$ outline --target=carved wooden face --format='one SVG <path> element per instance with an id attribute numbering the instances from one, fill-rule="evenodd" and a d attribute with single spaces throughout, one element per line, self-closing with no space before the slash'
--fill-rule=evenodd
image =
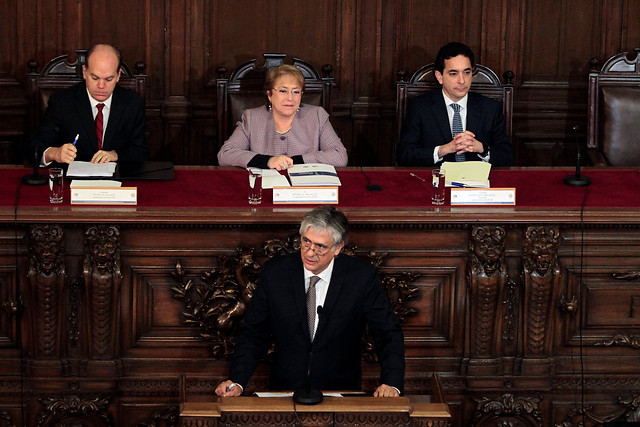
<path id="1" fill-rule="evenodd" d="M 89 243 L 90 252 L 96 265 L 101 266 L 106 266 L 112 263 L 118 250 L 118 236 L 112 233 L 103 231 L 98 232 L 90 238 Z"/>
<path id="2" fill-rule="evenodd" d="M 31 233 L 31 250 L 34 255 L 37 264 L 40 271 L 46 274 L 52 273 L 56 266 L 60 254 L 62 250 L 62 230 L 58 227 L 46 227 L 42 228 L 35 228 Z"/>
<path id="3" fill-rule="evenodd" d="M 486 274 L 490 275 L 496 271 L 500 265 L 504 250 L 504 231 L 497 229 L 493 230 L 479 229 L 472 236 L 472 248 L 473 252 L 483 267 Z"/>

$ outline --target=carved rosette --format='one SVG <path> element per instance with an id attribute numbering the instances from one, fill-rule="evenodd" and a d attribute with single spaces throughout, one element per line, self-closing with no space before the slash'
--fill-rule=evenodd
<path id="1" fill-rule="evenodd" d="M 92 358 L 100 359 L 111 358 L 114 354 L 117 307 L 115 303 L 118 299 L 119 290 L 122 279 L 120 256 L 120 234 L 118 226 L 99 225 L 86 228 L 84 239 L 85 254 L 83 268 L 83 273 L 87 298 L 87 312 L 90 318 L 91 332 L 90 350 Z"/>
<path id="2" fill-rule="evenodd" d="M 500 399 L 492 399 L 485 397 L 477 401 L 472 424 L 475 427 L 514 426 L 543 427 L 542 414 L 539 407 L 542 397 L 540 396 L 519 398 L 509 393 L 502 395 Z"/>
<path id="3" fill-rule="evenodd" d="M 62 304 L 64 284 L 66 279 L 66 274 L 64 262 L 64 236 L 62 228 L 57 225 L 35 225 L 30 227 L 28 279 L 35 304 L 34 316 L 36 351 L 37 357 L 48 358 L 55 358 L 59 353 L 62 316 Z"/>
<path id="4" fill-rule="evenodd" d="M 97 397 L 87 398 L 74 395 L 69 395 L 58 398 L 48 397 L 38 399 L 43 408 L 38 418 L 37 426 L 68 425 L 80 425 L 103 426 L 107 427 L 112 425 L 108 414 L 109 398 Z"/>
<path id="5" fill-rule="evenodd" d="M 502 317 L 501 303 L 507 278 L 504 250 L 505 229 L 501 227 L 481 226 L 472 228 L 470 243 L 470 259 L 468 273 L 468 278 L 471 302 L 470 306 L 471 314 L 471 345 L 470 354 L 472 358 L 489 357 L 498 353 L 498 345 L 501 337 Z"/>
<path id="6" fill-rule="evenodd" d="M 553 304 L 556 299 L 555 294 L 560 291 L 561 276 L 557 253 L 559 242 L 559 230 L 557 226 L 542 226 L 540 227 L 528 227 L 525 231 L 525 241 L 523 259 L 523 269 L 525 289 L 524 316 L 525 356 L 541 356 L 550 353 L 550 334 Z"/>

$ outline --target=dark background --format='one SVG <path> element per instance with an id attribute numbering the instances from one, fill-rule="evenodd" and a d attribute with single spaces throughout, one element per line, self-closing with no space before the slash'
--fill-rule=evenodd
<path id="1" fill-rule="evenodd" d="M 334 66 L 334 125 L 349 151 L 350 165 L 391 165 L 394 136 L 396 72 L 405 67 L 412 73 L 419 67 L 433 61 L 438 48 L 452 39 L 467 43 L 476 52 L 476 61 L 493 69 L 500 77 L 506 69 L 515 72 L 514 143 L 517 166 L 574 164 L 572 125 L 583 125 L 581 135 L 586 134 L 587 82 L 590 58 L 597 57 L 602 62 L 614 54 L 640 46 L 640 2 L 632 0 L 437 0 L 318 0 L 313 2 L 288 0 L 164 0 L 57 1 L 4 0 L 0 4 L 0 163 L 22 163 L 19 146 L 28 133 L 26 87 L 27 63 L 34 58 L 40 63 L 39 72 L 50 59 L 67 53 L 73 61 L 75 48 L 87 48 L 98 41 L 119 45 L 130 68 L 139 60 L 147 64 L 147 114 L 153 160 L 171 160 L 177 164 L 216 165 L 216 153 L 222 142 L 217 138 L 215 89 L 216 67 L 224 66 L 231 70 L 243 62 L 257 57 L 260 64 L 263 52 L 278 52 L 310 62 L 318 71 L 325 63 Z"/>

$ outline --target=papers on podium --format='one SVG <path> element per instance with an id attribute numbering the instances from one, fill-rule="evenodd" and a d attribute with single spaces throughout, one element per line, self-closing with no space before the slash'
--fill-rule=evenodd
<path id="1" fill-rule="evenodd" d="M 325 164 L 313 163 L 303 164 L 295 165 L 287 170 L 292 186 L 340 186 L 341 183 L 334 166 Z"/>
<path id="2" fill-rule="evenodd" d="M 466 161 L 464 162 L 444 162 L 441 167 L 441 171 L 445 173 L 445 187 L 490 188 L 489 175 L 491 168 L 491 163 L 480 161 Z"/>
<path id="3" fill-rule="evenodd" d="M 66 173 L 67 177 L 112 177 L 116 169 L 117 163 L 111 162 L 99 164 L 83 161 L 74 161 L 69 166 Z"/>
<path id="4" fill-rule="evenodd" d="M 278 171 L 274 169 L 261 169 L 262 173 L 262 189 L 270 189 L 274 187 L 286 187 L 290 186 L 289 182 L 286 176 L 283 175 Z"/>

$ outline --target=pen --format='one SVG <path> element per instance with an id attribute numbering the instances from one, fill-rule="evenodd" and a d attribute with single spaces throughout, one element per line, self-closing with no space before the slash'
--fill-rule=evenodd
<path id="1" fill-rule="evenodd" d="M 237 384 L 234 383 L 230 384 L 228 387 L 227 385 L 226 392 L 227 392 L 231 391 L 235 386 Z"/>
<path id="2" fill-rule="evenodd" d="M 73 140 L 73 145 L 76 146 L 77 140 L 78 142 L 79 135 L 78 133 L 75 137 L 74 142 Z"/>
<path id="3" fill-rule="evenodd" d="M 413 173 L 410 173 L 410 175 L 418 179 L 423 182 L 426 182 L 426 180 L 419 176 Z"/>

